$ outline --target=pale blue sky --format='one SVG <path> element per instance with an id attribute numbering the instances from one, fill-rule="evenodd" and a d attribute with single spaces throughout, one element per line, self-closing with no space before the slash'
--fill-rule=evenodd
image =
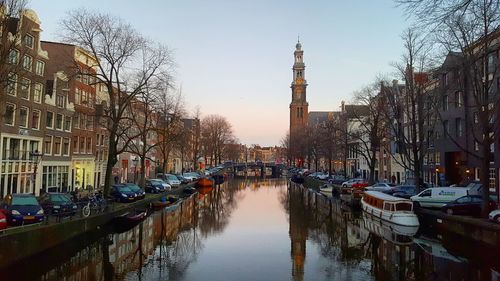
<path id="1" fill-rule="evenodd" d="M 204 115 L 215 113 L 225 116 L 232 123 L 236 136 L 245 144 L 277 145 L 289 126 L 289 105 L 291 98 L 290 84 L 292 79 L 293 53 L 298 33 L 303 46 L 310 111 L 338 110 L 341 100 L 350 100 L 352 92 L 372 81 L 377 74 L 391 72 L 390 62 L 397 61 L 402 52 L 401 32 L 409 25 L 401 10 L 390 0 L 339 1 L 251 0 L 155 0 L 141 1 L 119 0 L 32 0 L 31 6 L 38 14 L 42 22 L 43 40 L 57 40 L 58 23 L 69 9 L 81 7 L 93 8 L 121 17 L 129 22 L 143 34 L 167 45 L 173 50 L 177 66 L 176 77 L 177 85 L 182 85 L 183 93 L 189 109 L 199 105 Z"/>

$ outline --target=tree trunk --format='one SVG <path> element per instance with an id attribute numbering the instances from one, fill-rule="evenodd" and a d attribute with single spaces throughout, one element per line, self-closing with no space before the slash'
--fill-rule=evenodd
<path id="1" fill-rule="evenodd" d="M 105 177 L 103 194 L 106 198 L 109 194 L 110 187 L 114 184 L 114 179 L 112 174 L 113 168 L 118 161 L 117 158 L 116 148 L 116 144 L 114 140 L 116 136 L 112 133 L 109 137 L 109 146 L 107 162 Z"/>
<path id="2" fill-rule="evenodd" d="M 483 154 L 482 152 L 483 157 L 481 160 L 480 177 L 480 181 L 482 185 L 482 196 L 483 202 L 481 208 L 481 215 L 484 219 L 488 217 L 489 193 L 489 181 L 490 159 L 490 148 L 489 141 L 485 141 L 482 146 Z"/>

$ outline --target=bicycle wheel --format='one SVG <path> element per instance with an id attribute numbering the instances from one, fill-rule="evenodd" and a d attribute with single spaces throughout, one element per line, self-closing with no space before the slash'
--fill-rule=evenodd
<path id="1" fill-rule="evenodd" d="M 83 217 L 86 217 L 90 216 L 91 212 L 90 206 L 89 205 L 85 205 L 82 209 L 82 213 Z"/>

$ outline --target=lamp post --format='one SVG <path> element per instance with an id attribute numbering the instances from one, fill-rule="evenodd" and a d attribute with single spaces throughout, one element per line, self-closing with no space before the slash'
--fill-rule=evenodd
<path id="1" fill-rule="evenodd" d="M 132 161 L 133 161 L 134 165 L 134 183 L 136 183 L 137 173 L 137 168 L 138 158 L 136 157 L 134 157 Z"/>
<path id="2" fill-rule="evenodd" d="M 33 189 L 32 191 L 35 196 L 36 180 L 37 170 L 38 164 L 41 160 L 43 156 L 43 153 L 41 153 L 37 150 L 36 150 L 29 153 L 31 161 L 34 165 L 33 182 Z"/>

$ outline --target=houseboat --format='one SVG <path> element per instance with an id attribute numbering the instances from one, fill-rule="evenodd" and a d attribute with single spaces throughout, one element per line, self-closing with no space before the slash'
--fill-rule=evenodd
<path id="1" fill-rule="evenodd" d="M 419 226 L 418 218 L 413 211 L 413 206 L 411 201 L 407 199 L 395 197 L 378 191 L 366 191 L 363 195 L 361 202 L 363 211 L 373 216 L 397 225 L 408 226 Z"/>

